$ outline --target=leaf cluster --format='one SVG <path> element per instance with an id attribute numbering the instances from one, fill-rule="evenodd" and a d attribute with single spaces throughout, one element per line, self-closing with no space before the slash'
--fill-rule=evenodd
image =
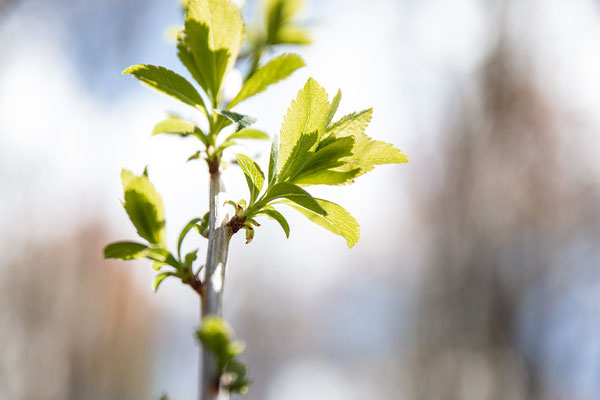
<path id="1" fill-rule="evenodd" d="M 250 384 L 248 376 L 248 369 L 246 365 L 238 359 L 238 355 L 244 351 L 244 345 L 241 341 L 232 340 L 233 335 L 231 327 L 222 319 L 215 316 L 207 316 L 202 319 L 202 323 L 196 334 L 198 340 L 215 358 L 220 386 L 231 393 L 246 393 Z"/>
<path id="2" fill-rule="evenodd" d="M 218 170 L 223 151 L 241 140 L 268 140 L 269 136 L 265 132 L 250 128 L 256 118 L 233 111 L 235 106 L 265 90 L 270 86 L 288 77 L 305 63 L 297 54 L 283 54 L 271 60 L 252 74 L 244 83 L 236 96 L 227 105 L 223 100 L 223 81 L 238 58 L 244 35 L 244 25 L 239 8 L 229 0 L 186 0 L 185 5 L 185 25 L 177 34 L 177 55 L 194 80 L 194 84 L 181 75 L 164 67 L 145 64 L 134 65 L 125 69 L 124 73 L 132 75 L 146 85 L 195 109 L 208 121 L 209 130 L 204 130 L 197 124 L 174 114 L 155 125 L 152 135 L 164 134 L 182 137 L 195 137 L 200 143 L 201 148 L 189 156 L 188 160 L 203 159 L 208 163 L 210 171 Z M 201 235 L 207 237 L 208 213 L 201 218 L 193 218 L 181 231 L 176 252 L 170 252 L 166 245 L 165 215 L 161 197 L 149 180 L 146 171 L 141 177 L 124 170 L 122 176 L 124 195 L 123 205 L 138 234 L 145 242 L 120 241 L 108 245 L 104 251 L 105 257 L 126 260 L 144 258 L 152 260 L 154 269 L 158 272 L 154 284 L 155 291 L 165 278 L 172 276 L 179 278 L 199 291 L 201 283 L 197 275 L 201 268 L 192 270 L 192 263 L 197 259 L 197 251 L 181 255 L 181 244 L 191 229 L 195 228 Z M 222 141 L 218 138 L 223 129 L 233 123 L 237 128 Z M 273 216 L 277 212 L 266 209 L 262 213 Z M 281 7 L 270 4 L 265 9 Z M 253 162 L 246 159 L 248 166 Z"/>
<path id="3" fill-rule="evenodd" d="M 248 241 L 252 239 L 254 228 L 257 224 L 253 217 L 265 215 L 277 221 L 289 238 L 289 225 L 283 215 L 273 207 L 278 204 L 285 204 L 300 212 L 312 221 L 345 238 L 349 247 L 354 246 L 359 239 L 359 223 L 342 207 L 329 201 L 312 197 L 303 187 L 314 185 L 343 185 L 353 183 L 355 178 L 373 169 L 376 165 L 408 162 L 407 157 L 399 150 L 387 143 L 370 139 L 364 132 L 371 118 L 372 109 L 349 114 L 335 122 L 333 120 L 342 97 L 339 90 L 330 103 L 328 93 L 311 77 L 292 102 L 284 119 L 280 133 L 280 142 L 273 141 L 267 176 L 263 172 L 258 164 L 243 153 L 237 155 L 237 162 L 244 173 L 250 193 L 249 200 L 236 204 L 236 229 L 246 229 Z"/>
<path id="4" fill-rule="evenodd" d="M 146 169 L 142 175 L 138 176 L 127 170 L 123 170 L 121 175 L 124 197 L 122 204 L 138 234 L 146 242 L 122 241 L 114 242 L 106 246 L 104 250 L 104 257 L 113 259 L 128 260 L 145 258 L 153 261 L 153 269 L 158 272 L 154 280 L 153 287 L 155 291 L 165 279 L 172 276 L 180 278 L 183 282 L 194 286 L 198 283 L 197 276 L 201 268 L 196 271 L 192 270 L 192 264 L 197 258 L 198 248 L 184 255 L 180 254 L 183 242 L 187 235 L 193 228 L 201 235 L 205 237 L 208 224 L 208 213 L 201 218 L 192 218 L 180 232 L 176 253 L 170 252 L 167 248 L 167 244 L 164 209 L 162 199 L 149 179 Z"/>
<path id="5" fill-rule="evenodd" d="M 255 122 L 255 118 L 232 111 L 233 107 L 262 92 L 270 86 L 286 78 L 299 68 L 305 65 L 302 59 L 296 54 L 283 54 L 273 59 L 253 72 L 243 84 L 241 89 L 229 104 L 224 103 L 223 95 L 225 78 L 237 62 L 244 37 L 244 25 L 239 8 L 229 0 L 187 0 L 185 7 L 185 25 L 177 34 L 177 55 L 199 88 L 176 72 L 160 66 L 141 64 L 128 67 L 122 72 L 132 75 L 148 86 L 176 99 L 200 112 L 207 120 L 209 128 L 206 132 L 195 123 L 174 115 L 158 123 L 153 130 L 153 134 L 167 134 L 185 137 L 191 136 L 200 140 L 201 148 L 190 156 L 189 160 L 202 158 L 213 164 L 218 164 L 225 149 L 236 144 L 242 139 L 269 139 L 264 132 L 247 128 Z M 232 124 L 236 125 L 236 131 L 223 140 L 217 140 L 220 131 Z"/>
<path id="6" fill-rule="evenodd" d="M 151 135 L 162 134 L 196 138 L 198 146 L 187 160 L 202 159 L 206 161 L 212 178 L 218 177 L 223 151 L 243 140 L 270 140 L 269 134 L 252 127 L 257 118 L 239 113 L 235 107 L 287 77 L 306 64 L 297 54 L 283 54 L 260 66 L 263 53 L 273 47 L 283 44 L 306 44 L 310 42 L 306 29 L 296 22 L 303 0 L 264 0 L 263 25 L 247 33 L 238 7 L 229 0 L 182 0 L 185 16 L 184 27 L 176 31 L 177 55 L 193 80 L 161 66 L 141 64 L 128 67 L 122 72 L 132 75 L 144 84 L 193 108 L 204 121 L 200 124 L 174 114 L 155 125 Z M 364 133 L 372 117 L 372 109 L 349 114 L 333 122 L 341 99 L 340 91 L 330 100 L 326 91 L 313 79 L 309 79 L 292 102 L 284 118 L 279 135 L 273 135 L 268 167 L 263 170 L 256 161 L 244 154 L 236 154 L 236 163 L 243 171 L 249 192 L 248 199 L 225 202 L 234 207 L 234 214 L 227 224 L 230 234 L 245 230 L 247 244 L 253 239 L 259 218 L 265 216 L 278 222 L 288 238 L 291 227 L 277 207 L 284 205 L 296 210 L 313 222 L 344 238 L 350 248 L 359 240 L 359 223 L 343 207 L 328 200 L 313 197 L 305 188 L 314 185 L 349 185 L 359 176 L 372 170 L 376 165 L 408 162 L 407 156 L 390 144 L 372 139 Z M 198 275 L 203 267 L 192 268 L 198 256 L 198 249 L 182 254 L 182 244 L 193 229 L 202 237 L 208 238 L 208 213 L 190 220 L 180 231 L 175 252 L 167 248 L 166 220 L 162 199 L 149 179 L 147 169 L 140 175 L 124 169 L 121 175 L 123 194 L 122 205 L 142 241 L 118 241 L 105 246 L 104 257 L 125 260 L 145 258 L 151 260 L 157 273 L 154 282 L 155 291 L 167 277 L 176 277 L 203 296 L 203 285 Z M 196 337 L 215 358 L 220 386 L 230 392 L 245 393 L 249 385 L 247 368 L 237 357 L 243 350 L 243 344 L 234 340 L 231 328 L 219 317 L 205 317 Z M 252 62 L 240 91 L 229 101 L 224 98 L 224 81 L 239 60 L 247 58 Z M 250 50 L 242 51 L 242 45 L 246 37 Z M 232 128 L 227 136 L 221 134 L 226 127 Z"/>

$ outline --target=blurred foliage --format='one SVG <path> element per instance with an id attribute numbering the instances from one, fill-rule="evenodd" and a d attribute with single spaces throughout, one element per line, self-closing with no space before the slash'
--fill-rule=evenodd
<path id="1" fill-rule="evenodd" d="M 243 352 L 245 346 L 242 342 L 232 340 L 233 333 L 231 328 L 223 319 L 213 316 L 203 317 L 200 327 L 196 333 L 197 338 L 204 348 L 211 352 L 216 359 L 217 371 L 221 387 L 231 393 L 247 393 L 250 382 L 247 377 L 248 367 L 236 357 Z"/>

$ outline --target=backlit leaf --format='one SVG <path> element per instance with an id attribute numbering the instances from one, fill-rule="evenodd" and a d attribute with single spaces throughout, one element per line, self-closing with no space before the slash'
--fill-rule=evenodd
<path id="1" fill-rule="evenodd" d="M 360 233 L 360 227 L 355 218 L 350 215 L 344 208 L 332 202 L 321 199 L 315 199 L 322 209 L 326 211 L 327 215 L 321 215 L 290 201 L 285 201 L 285 203 L 300 212 L 312 221 L 330 231 L 345 238 L 347 242 L 348 247 L 353 247 L 359 239 Z"/>
<path id="2" fill-rule="evenodd" d="M 218 107 L 218 100 L 224 78 L 234 65 L 238 56 L 243 37 L 243 22 L 238 7 L 229 0 L 188 0 L 184 32 L 182 42 L 192 55 L 196 66 L 195 73 L 199 82 L 213 101 L 213 106 Z"/>
<path id="3" fill-rule="evenodd" d="M 223 374 L 226 370 L 229 363 L 244 350 L 244 346 L 241 342 L 232 340 L 233 334 L 231 327 L 224 321 L 220 318 L 215 316 L 207 316 L 202 319 L 201 325 L 196 334 L 198 339 L 205 349 L 209 351 L 215 356 L 218 375 Z"/>
<path id="4" fill-rule="evenodd" d="M 148 86 L 179 100 L 206 113 L 205 106 L 201 96 L 192 85 L 182 76 L 166 68 L 152 65 L 139 64 L 133 65 L 125 69 L 123 73 L 132 75 Z"/>
<path id="5" fill-rule="evenodd" d="M 285 182 L 280 182 L 272 186 L 268 191 L 266 197 L 261 201 L 265 204 L 261 204 L 259 209 L 266 205 L 271 201 L 282 198 L 288 199 L 295 203 L 316 213 L 321 214 L 325 214 L 326 212 L 316 201 L 310 194 L 301 188 L 293 184 Z"/>
<path id="6" fill-rule="evenodd" d="M 167 277 L 171 276 L 175 276 L 175 274 L 171 272 L 165 272 L 158 274 L 155 278 L 153 282 L 153 290 L 156 292 L 162 283 Z"/>
<path id="7" fill-rule="evenodd" d="M 104 248 L 104 258 L 111 258 L 124 260 L 137 259 L 145 257 L 145 252 L 148 248 L 148 246 L 140 243 L 135 242 L 123 241 L 115 242 L 108 245 Z"/>
<path id="8" fill-rule="evenodd" d="M 311 78 L 307 82 L 303 89 L 300 91 L 288 110 L 281 129 L 280 140 L 278 166 L 278 179 L 281 180 L 286 176 L 296 160 L 301 157 L 308 151 L 314 148 L 318 142 L 330 107 L 327 93 L 316 81 Z M 314 139 L 310 138 L 315 135 Z"/>
<path id="9" fill-rule="evenodd" d="M 275 136 L 272 143 L 268 168 L 268 185 L 270 186 L 275 183 L 277 176 L 278 152 L 279 147 L 279 143 L 278 136 Z"/>
<path id="10" fill-rule="evenodd" d="M 240 130 L 233 133 L 227 137 L 226 141 L 237 139 L 243 139 L 264 140 L 269 140 L 270 138 L 268 134 L 260 130 L 249 128 L 244 128 Z"/>
<path id="11" fill-rule="evenodd" d="M 293 24 L 293 19 L 300 11 L 304 4 L 304 0 L 267 0 L 265 10 L 266 32 L 266 42 L 271 45 L 284 43 L 297 44 L 302 44 L 310 42 L 306 33 L 302 34 L 298 33 L 294 34 L 293 31 L 298 32 L 305 29 Z M 303 36 L 305 40 L 298 40 Z"/>
<path id="12" fill-rule="evenodd" d="M 297 69 L 305 65 L 304 61 L 297 54 L 284 54 L 271 60 L 265 65 L 256 71 L 243 85 L 240 91 L 227 107 L 230 109 L 244 100 L 257 94 L 263 91 L 269 86 L 289 76 Z"/>
<path id="13" fill-rule="evenodd" d="M 123 205 L 130 219 L 136 228 L 139 235 L 150 243 L 166 246 L 166 235 L 164 210 L 162 199 L 146 175 L 136 176 L 131 172 L 127 170 L 123 170 L 121 175 L 124 193 L 124 200 Z"/>
<path id="14" fill-rule="evenodd" d="M 330 124 L 333 119 L 338 108 L 341 100 L 341 96 L 342 96 L 341 90 L 338 90 L 337 94 L 336 95 L 332 100 L 329 110 L 328 109 L 327 115 L 326 122 L 324 127 L 327 128 Z"/>
<path id="15" fill-rule="evenodd" d="M 302 45 L 310 44 L 312 41 L 310 37 L 309 31 L 305 28 L 300 26 L 296 26 L 290 25 L 281 28 L 277 34 L 276 41 L 279 43 L 293 44 Z"/>
<path id="16" fill-rule="evenodd" d="M 195 124 L 190 122 L 186 121 L 174 116 L 170 116 L 170 117 L 158 123 L 154 128 L 152 134 L 153 135 L 162 134 L 160 133 L 169 134 L 174 134 L 182 136 L 187 136 L 193 134 L 195 129 Z"/>
<path id="17" fill-rule="evenodd" d="M 361 112 L 349 114 L 338 121 L 329 128 L 325 135 L 324 143 L 333 138 L 354 137 L 355 141 L 351 156 L 343 158 L 345 165 L 336 169 L 340 171 L 346 172 L 358 169 L 358 176 L 370 171 L 377 165 L 395 163 L 404 163 L 409 161 L 406 155 L 392 145 L 381 141 L 373 140 L 364 133 L 367 126 L 371 119 L 372 108 Z"/>
<path id="18" fill-rule="evenodd" d="M 268 216 L 272 219 L 276 220 L 280 225 L 284 231 L 287 238 L 289 238 L 290 230 L 289 224 L 283 215 L 272 207 L 265 207 L 256 214 L 258 215 L 262 214 Z"/>
<path id="19" fill-rule="evenodd" d="M 237 154 L 236 159 L 238 163 L 242 169 L 245 175 L 250 192 L 250 196 L 251 202 L 255 201 L 263 187 L 264 181 L 264 174 L 256 162 L 255 162 L 249 157 L 243 154 Z"/>
<path id="20" fill-rule="evenodd" d="M 185 226 L 180 233 L 178 241 L 177 250 L 178 257 L 181 259 L 181 247 L 184 240 L 189 231 L 196 225 L 200 223 L 202 219 L 200 218 L 194 218 L 188 222 Z"/>
<path id="21" fill-rule="evenodd" d="M 162 247 L 153 247 L 148 249 L 145 253 L 145 257 L 163 265 L 169 265 L 177 269 L 181 269 L 181 264 L 177 260 L 168 250 Z"/>
<path id="22" fill-rule="evenodd" d="M 317 152 L 311 152 L 302 166 L 290 176 L 290 182 L 298 184 L 308 185 L 323 184 L 340 184 L 347 183 L 352 180 L 356 173 L 347 174 L 348 170 L 341 173 L 336 173 L 333 169 L 344 165 L 343 158 L 352 155 L 352 151 L 354 146 L 354 137 L 343 137 L 341 138 L 332 138 L 327 145 L 317 149 Z"/>

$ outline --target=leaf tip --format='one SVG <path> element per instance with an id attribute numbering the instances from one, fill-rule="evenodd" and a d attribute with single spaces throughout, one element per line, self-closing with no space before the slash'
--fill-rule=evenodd
<path id="1" fill-rule="evenodd" d="M 122 71 L 122 74 L 132 74 L 138 70 L 140 68 L 141 64 L 135 64 L 137 65 L 133 65 L 129 66 Z"/>

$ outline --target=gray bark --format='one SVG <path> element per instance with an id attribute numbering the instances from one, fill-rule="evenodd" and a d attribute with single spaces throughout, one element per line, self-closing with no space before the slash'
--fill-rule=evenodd
<path id="1" fill-rule="evenodd" d="M 201 318 L 211 315 L 223 317 L 223 308 L 222 304 L 226 262 L 231 231 L 227 223 L 227 217 L 224 212 L 222 201 L 219 196 L 222 187 L 219 171 L 211 175 L 210 183 L 209 214 L 209 239 L 203 286 L 203 296 L 201 308 Z M 219 384 L 214 357 L 208 352 L 201 349 L 201 364 L 199 400 L 216 400 L 219 396 Z"/>

